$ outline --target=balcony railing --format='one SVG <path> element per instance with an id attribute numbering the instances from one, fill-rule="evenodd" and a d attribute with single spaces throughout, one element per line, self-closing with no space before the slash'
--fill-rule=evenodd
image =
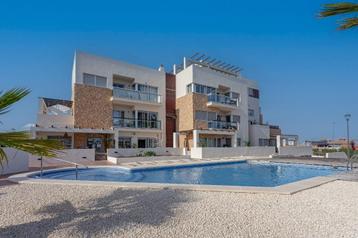
<path id="1" fill-rule="evenodd" d="M 142 120 L 130 118 L 113 118 L 113 126 L 117 128 L 135 128 L 154 129 L 161 129 L 161 121 L 155 120 Z"/>
<path id="2" fill-rule="evenodd" d="M 237 127 L 237 123 L 233 122 L 216 121 L 208 121 L 208 128 L 213 129 L 235 129 L 236 131 Z"/>
<path id="3" fill-rule="evenodd" d="M 238 104 L 238 99 L 234 99 L 227 96 L 210 93 L 209 95 L 208 93 L 208 102 L 213 102 L 228 105 L 237 106 Z"/>
<path id="4" fill-rule="evenodd" d="M 147 92 L 143 92 L 134 90 L 121 88 L 117 87 L 114 87 L 113 90 L 113 97 L 116 98 L 123 98 L 133 100 L 144 101 L 148 102 L 161 103 L 161 96 L 158 94 L 151 93 Z"/>

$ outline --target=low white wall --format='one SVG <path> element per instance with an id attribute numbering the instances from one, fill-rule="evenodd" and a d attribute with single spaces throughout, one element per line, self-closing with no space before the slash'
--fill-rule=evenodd
<path id="1" fill-rule="evenodd" d="M 42 114 L 38 114 L 37 117 L 37 124 L 43 127 L 51 127 L 51 126 L 64 128 L 64 127 L 68 126 L 69 127 L 73 127 L 74 123 L 74 119 L 72 115 L 54 115 Z"/>
<path id="2" fill-rule="evenodd" d="M 3 167 L 4 168 L 0 169 L 0 174 L 2 175 L 14 173 L 24 172 L 29 170 L 29 154 L 25 152 L 10 148 L 3 148 L 5 153 L 6 153 L 8 161 L 3 161 Z"/>
<path id="3" fill-rule="evenodd" d="M 191 148 L 191 158 L 213 158 L 230 157 L 251 156 L 269 156 L 275 154 L 275 147 L 262 147 L 256 146 L 258 147 L 225 147 L 221 148 L 215 147 L 203 147 Z"/>
<path id="4" fill-rule="evenodd" d="M 326 153 L 325 158 L 329 158 L 342 159 L 347 159 L 347 156 L 345 152 L 333 152 L 329 153 Z"/>
<path id="5" fill-rule="evenodd" d="M 296 157 L 303 156 L 312 156 L 313 153 L 312 146 L 288 146 L 284 147 L 279 147 L 279 155 L 282 156 L 292 156 Z"/>
<path id="6" fill-rule="evenodd" d="M 71 162 L 82 163 L 85 161 L 95 161 L 95 149 L 66 149 L 58 152 L 56 158 L 66 160 Z M 33 159 L 36 159 L 40 157 L 40 156 L 31 155 L 32 160 Z M 51 160 L 51 158 L 47 158 L 47 157 L 43 159 L 47 159 Z"/>
<path id="7" fill-rule="evenodd" d="M 138 148 L 118 149 L 108 149 L 107 152 L 107 157 L 131 157 L 136 156 L 140 153 L 142 153 L 148 151 L 153 151 L 158 156 L 174 156 L 185 155 L 185 149 L 181 148 L 163 147 L 164 148 L 160 147 L 156 148 Z"/>

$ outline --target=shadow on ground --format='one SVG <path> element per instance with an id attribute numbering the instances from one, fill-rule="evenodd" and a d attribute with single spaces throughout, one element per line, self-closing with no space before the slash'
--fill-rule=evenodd
<path id="1" fill-rule="evenodd" d="M 0 237 L 47 237 L 56 230 L 66 229 L 68 234 L 85 237 L 100 236 L 106 233 L 111 233 L 113 230 L 130 228 L 132 226 L 142 225 L 157 226 L 174 216 L 177 208 L 180 204 L 188 201 L 187 196 L 183 192 L 176 190 L 126 190 L 118 189 L 106 196 L 89 201 L 88 204 L 76 208 L 70 201 L 64 201 L 60 203 L 52 204 L 42 208 L 33 215 L 41 215 L 42 219 L 37 221 L 9 226 L 0 229 Z M 84 199 L 87 194 L 83 194 Z"/>

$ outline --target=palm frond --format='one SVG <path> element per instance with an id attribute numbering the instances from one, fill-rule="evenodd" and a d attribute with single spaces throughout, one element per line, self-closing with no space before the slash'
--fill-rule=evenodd
<path id="1" fill-rule="evenodd" d="M 344 19 L 340 24 L 339 29 L 342 30 L 348 29 L 354 27 L 358 26 L 358 17 L 354 17 L 352 18 Z"/>
<path id="2" fill-rule="evenodd" d="M 4 132 L 0 133 L 0 147 L 5 147 L 9 147 L 21 150 L 29 153 L 35 155 L 50 157 L 55 157 L 63 147 L 59 142 L 55 140 L 39 139 L 31 139 L 30 134 L 24 131 L 19 131 L 15 132 Z M 0 163 L 7 159 L 4 151 L 0 148 Z"/>
<path id="3" fill-rule="evenodd" d="M 11 106 L 11 105 L 20 100 L 24 97 L 30 93 L 30 90 L 25 88 L 13 88 L 15 89 L 11 89 L 5 92 L 4 93 L 0 92 L 0 115 L 4 114 L 8 112 Z"/>
<path id="4" fill-rule="evenodd" d="M 325 4 L 323 9 L 319 14 L 320 17 L 325 17 L 337 15 L 354 13 L 358 12 L 358 4 L 354 3 L 346 2 L 342 2 L 344 3 L 337 3 L 329 4 Z"/>

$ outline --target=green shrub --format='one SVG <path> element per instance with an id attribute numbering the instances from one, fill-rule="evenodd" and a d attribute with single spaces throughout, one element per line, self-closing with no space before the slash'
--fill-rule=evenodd
<path id="1" fill-rule="evenodd" d="M 156 156 L 156 153 L 153 151 L 147 151 L 143 153 L 143 156 L 148 157 L 152 156 Z"/>

